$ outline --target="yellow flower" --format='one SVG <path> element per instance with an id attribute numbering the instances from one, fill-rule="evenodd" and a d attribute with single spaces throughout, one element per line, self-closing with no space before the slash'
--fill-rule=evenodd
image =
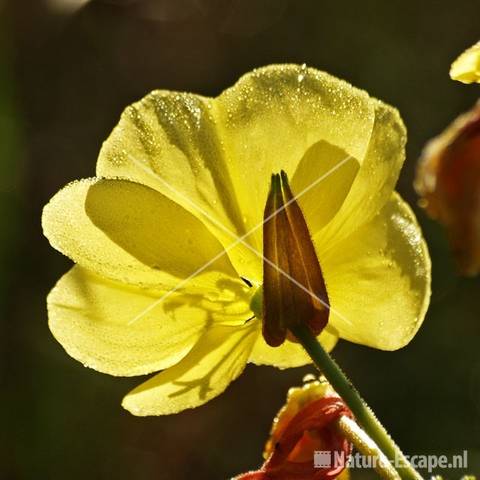
<path id="1" fill-rule="evenodd" d="M 452 64 L 450 70 L 450 76 L 453 80 L 457 80 L 463 83 L 480 83 L 480 41 L 463 52 Z"/>
<path id="2" fill-rule="evenodd" d="M 261 319 L 253 317 L 251 302 L 262 283 L 262 218 L 272 172 L 285 170 L 307 222 L 325 280 L 331 309 L 328 324 L 319 337 L 325 348 L 331 350 L 339 338 L 385 350 L 400 349 L 412 339 L 424 319 L 430 291 L 430 264 L 425 242 L 411 210 L 393 190 L 404 158 L 405 131 L 397 111 L 331 75 L 302 66 L 282 65 L 265 67 L 248 74 L 215 99 L 184 93 L 155 91 L 127 109 L 100 151 L 96 178 L 72 182 L 51 199 L 43 214 L 43 229 L 51 244 L 78 264 L 60 280 L 48 297 L 49 324 L 54 335 L 72 357 L 99 371 L 118 376 L 140 375 L 164 370 L 129 393 L 122 405 L 136 415 L 169 414 L 200 405 L 221 393 L 249 362 L 283 368 L 304 365 L 310 361 L 300 345 L 287 341 L 275 349 L 267 345 L 261 335 Z"/>

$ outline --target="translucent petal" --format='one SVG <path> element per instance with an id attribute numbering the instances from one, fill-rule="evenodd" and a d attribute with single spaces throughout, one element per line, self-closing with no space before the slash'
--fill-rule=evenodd
<path id="1" fill-rule="evenodd" d="M 375 102 L 365 93 L 325 73 L 301 66 L 289 65 L 275 65 L 256 70 L 242 77 L 238 83 L 214 100 L 189 94 L 155 91 L 124 111 L 119 124 L 102 147 L 97 166 L 98 175 L 110 177 L 122 176 L 156 188 L 197 215 L 228 249 L 235 240 L 233 235 L 243 235 L 252 228 L 259 227 L 245 239 L 261 254 L 261 220 L 271 173 L 284 169 L 291 177 L 307 151 L 319 141 L 334 145 L 361 162 L 365 154 L 373 127 Z M 240 242 L 228 251 L 239 274 L 252 280 L 261 281 L 261 260 Z"/>
<path id="2" fill-rule="evenodd" d="M 204 404 L 224 391 L 233 379 L 238 377 L 243 370 L 246 364 L 254 343 L 259 333 L 259 322 L 248 322 L 241 327 L 237 326 L 213 325 L 205 334 L 186 357 L 176 365 L 155 376 L 130 392 L 123 400 L 123 406 L 132 413 L 139 416 L 172 414 Z"/>
<path id="3" fill-rule="evenodd" d="M 182 359 L 200 337 L 212 324 L 220 322 L 239 323 L 249 316 L 248 304 L 239 299 L 235 302 L 208 301 L 199 295 L 175 292 L 159 302 L 166 292 L 143 289 L 107 280 L 76 265 L 61 278 L 48 297 L 49 326 L 54 336 L 71 356 L 87 366 L 108 374 L 125 376 L 145 374 L 169 367 Z"/>
<path id="4" fill-rule="evenodd" d="M 453 80 L 457 80 L 463 83 L 480 83 L 480 41 L 466 50 L 452 63 L 450 71 L 450 76 Z"/>
<path id="5" fill-rule="evenodd" d="M 344 151 L 346 156 L 350 155 L 361 161 L 365 154 L 372 130 L 374 118 L 374 103 L 367 93 L 323 72 L 303 66 L 291 65 L 272 65 L 254 71 L 245 75 L 231 88 L 227 90 L 215 100 L 215 116 L 225 150 L 228 154 L 231 177 L 246 224 L 249 229 L 262 222 L 263 207 L 266 201 L 271 174 L 283 169 L 291 177 L 308 150 L 319 142 L 325 142 Z M 254 245 L 261 245 L 261 227 L 252 234 Z M 324 161 L 323 152 L 314 150 L 310 155 L 319 154 L 317 163 Z"/>
<path id="6" fill-rule="evenodd" d="M 97 163 L 97 175 L 110 178 L 123 177 L 154 188 L 182 206 L 202 220 L 224 245 L 229 245 L 236 240 L 237 236 L 246 233 L 241 211 L 229 173 L 230 156 L 221 143 L 212 111 L 213 100 L 192 94 L 163 91 L 154 91 L 138 102 L 128 107 L 123 113 L 118 124 L 103 145 Z M 260 262 L 255 255 L 239 242 L 235 247 L 237 268 L 244 277 L 254 277 L 246 266 Z"/>
<path id="7" fill-rule="evenodd" d="M 342 205 L 358 172 L 360 164 L 356 159 L 350 156 L 342 149 L 323 141 L 315 144 L 305 153 L 296 170 L 291 183 L 293 192 L 301 208 L 311 233 L 317 232 L 332 220 Z"/>
<path id="8" fill-rule="evenodd" d="M 342 205 L 330 222 L 323 228 L 317 231 L 311 230 L 321 260 L 327 250 L 334 247 L 336 243 L 346 238 L 373 218 L 390 199 L 405 157 L 405 151 L 406 133 L 405 128 L 397 110 L 376 100 L 375 105 L 375 121 L 373 130 L 366 155 L 346 197 Z"/>
<path id="9" fill-rule="evenodd" d="M 427 248 L 420 229 L 410 208 L 395 192 L 390 200 L 376 217 L 349 237 L 339 243 L 322 258 L 322 266 L 326 282 L 331 308 L 329 324 L 338 331 L 339 337 L 350 341 L 385 350 L 394 350 L 402 347 L 409 343 L 423 322 L 430 296 L 430 261 Z"/>
<path id="10" fill-rule="evenodd" d="M 270 365 L 282 368 L 299 367 L 311 363 L 311 359 L 300 344 L 292 342 L 288 340 L 278 347 L 272 347 L 268 346 L 262 336 L 259 336 L 250 355 L 249 362 L 259 365 Z M 331 351 L 337 343 L 338 337 L 332 328 L 328 327 L 317 337 L 327 351 Z"/>
<path id="11" fill-rule="evenodd" d="M 104 276 L 127 283 L 157 288 L 175 286 L 202 268 L 199 274 L 180 286 L 192 288 L 214 288 L 223 275 L 236 276 L 235 272 L 218 241 L 197 218 L 178 205 L 151 188 L 128 181 L 115 180 L 90 179 L 71 183 L 53 197 L 44 210 L 42 221 L 44 232 L 53 246 L 79 264 Z"/>

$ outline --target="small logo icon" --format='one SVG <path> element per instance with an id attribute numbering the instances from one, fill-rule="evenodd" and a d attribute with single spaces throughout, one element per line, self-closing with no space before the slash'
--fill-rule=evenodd
<path id="1" fill-rule="evenodd" d="M 332 465 L 332 452 L 328 451 L 314 451 L 314 468 L 330 468 Z"/>

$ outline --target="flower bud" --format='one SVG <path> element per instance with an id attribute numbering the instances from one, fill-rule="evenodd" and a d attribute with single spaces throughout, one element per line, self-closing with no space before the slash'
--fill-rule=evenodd
<path id="1" fill-rule="evenodd" d="M 293 341 L 295 339 L 288 332 L 294 326 L 300 324 L 308 326 L 315 335 L 319 334 L 328 323 L 329 307 L 326 287 L 318 259 L 303 214 L 290 189 L 286 174 L 282 170 L 281 175 L 277 174 L 272 175 L 271 187 L 265 208 L 264 217 L 263 245 L 264 249 L 263 278 L 263 335 L 269 346 L 280 346 L 285 340 L 288 334 Z"/>

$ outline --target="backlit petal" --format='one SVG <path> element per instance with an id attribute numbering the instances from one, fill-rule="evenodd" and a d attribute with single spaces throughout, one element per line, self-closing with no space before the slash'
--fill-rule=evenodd
<path id="1" fill-rule="evenodd" d="M 259 365 L 269 365 L 281 368 L 299 367 L 311 363 L 311 359 L 300 344 L 286 340 L 283 344 L 278 347 L 270 347 L 265 341 L 262 336 L 259 336 L 255 343 L 254 347 L 250 356 L 249 362 Z M 318 337 L 319 341 L 327 351 L 331 351 L 337 343 L 338 337 L 333 328 L 327 326 Z"/>
<path id="2" fill-rule="evenodd" d="M 332 220 L 342 205 L 358 172 L 360 165 L 358 161 L 340 148 L 323 141 L 313 145 L 305 154 L 299 164 L 292 179 L 291 186 L 308 224 L 309 229 L 312 234 L 318 231 Z"/>
<path id="3" fill-rule="evenodd" d="M 405 346 L 413 337 L 423 321 L 428 304 L 430 293 L 430 261 L 426 245 L 413 213 L 409 207 L 395 192 L 390 200 L 382 210 L 372 221 L 338 244 L 322 258 L 322 266 L 326 282 L 331 308 L 329 324 L 337 330 L 340 337 L 350 341 L 385 350 L 394 350 Z"/>
<path id="4" fill-rule="evenodd" d="M 406 135 L 405 128 L 397 110 L 379 101 L 375 101 L 375 121 L 366 156 L 360 168 L 342 205 L 332 220 L 323 228 L 318 231 L 311 230 L 319 255 L 321 266 L 323 257 L 326 251 L 353 233 L 361 226 L 370 221 L 383 207 L 390 199 L 405 157 L 405 149 Z"/>
<path id="5" fill-rule="evenodd" d="M 208 330 L 191 351 L 180 363 L 155 376 L 130 392 L 123 400 L 123 406 L 132 413 L 139 416 L 172 414 L 204 404 L 224 391 L 231 382 L 240 375 L 246 364 L 254 343 L 259 333 L 259 322 L 248 322 L 242 327 L 219 325 L 214 326 Z"/>
<path id="6" fill-rule="evenodd" d="M 241 235 L 258 226 L 255 232 L 244 239 L 260 253 L 262 246 L 261 232 L 262 210 L 266 200 L 271 172 L 284 169 L 291 177 L 308 150 L 320 141 L 337 147 L 360 162 L 364 157 L 373 127 L 375 103 L 365 92 L 323 72 L 297 65 L 272 65 L 248 74 L 214 100 L 189 94 L 156 91 L 130 107 L 124 112 L 118 125 L 104 144 L 97 165 L 97 175 L 112 177 L 123 176 L 157 189 L 198 216 L 227 248 L 235 241 L 234 235 Z M 252 280 L 261 281 L 261 262 L 258 256 L 239 243 L 228 252 L 239 274 Z M 319 155 L 318 162 L 323 162 L 325 156 Z"/>
<path id="7" fill-rule="evenodd" d="M 230 173 L 248 230 L 262 223 L 262 207 L 266 201 L 272 173 L 283 169 L 291 177 L 308 150 L 320 141 L 337 147 L 361 162 L 367 149 L 374 121 L 374 103 L 367 93 L 323 72 L 303 66 L 291 65 L 272 65 L 254 71 L 243 76 L 232 88 L 228 89 L 215 100 L 215 115 L 224 147 L 228 155 Z M 261 227 L 251 235 L 252 244 L 262 248 Z M 318 153 L 318 164 L 326 160 L 322 152 L 310 151 L 311 156 Z M 323 168 L 320 164 L 317 171 L 321 172 Z"/>
<path id="8" fill-rule="evenodd" d="M 126 108 L 118 124 L 103 145 L 97 163 L 97 175 L 110 178 L 121 177 L 127 178 L 155 189 L 179 204 L 199 218 L 217 237 L 225 245 L 229 245 L 236 240 L 237 236 L 246 233 L 240 206 L 229 174 L 231 155 L 222 144 L 212 110 L 213 100 L 192 94 L 163 91 L 153 91 L 141 100 Z M 239 243 L 235 246 L 238 268 L 243 276 L 252 277 L 246 266 L 259 261 L 255 255 Z"/>
<path id="9" fill-rule="evenodd" d="M 169 367 L 182 359 L 206 330 L 214 323 L 223 322 L 238 323 L 248 317 L 248 304 L 240 302 L 209 302 L 199 295 L 176 292 L 159 302 L 165 292 L 143 289 L 107 280 L 76 265 L 63 276 L 48 296 L 49 325 L 53 334 L 70 355 L 87 366 L 108 374 L 125 376 L 145 374 Z"/>
<path id="10" fill-rule="evenodd" d="M 45 234 L 53 246 L 79 264 L 104 276 L 127 283 L 157 288 L 175 286 L 202 268 L 201 272 L 182 286 L 213 289 L 224 275 L 236 275 L 220 243 L 197 218 L 177 204 L 151 188 L 128 181 L 116 180 L 88 179 L 72 183 L 56 194 L 45 208 L 42 221 Z"/>
<path id="11" fill-rule="evenodd" d="M 450 76 L 453 80 L 457 80 L 463 83 L 473 83 L 475 82 L 480 83 L 480 41 L 466 50 L 452 63 L 450 71 Z"/>

